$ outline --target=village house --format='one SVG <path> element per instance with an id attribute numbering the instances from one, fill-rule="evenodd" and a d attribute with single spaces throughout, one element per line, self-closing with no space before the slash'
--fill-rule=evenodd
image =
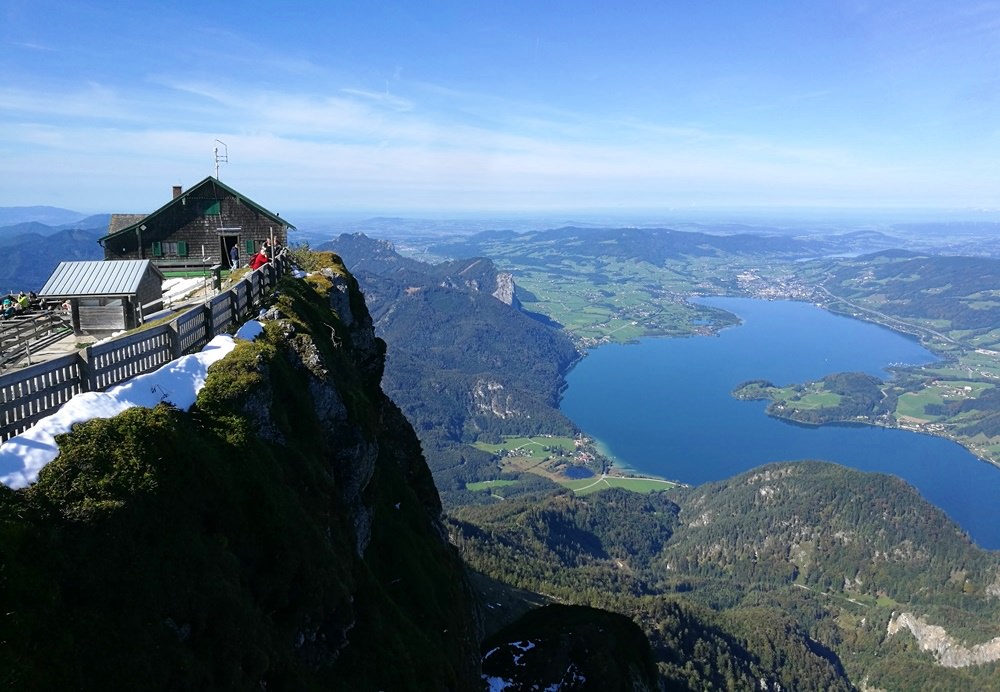
<path id="1" fill-rule="evenodd" d="M 150 214 L 112 214 L 108 234 L 97 241 L 103 246 L 105 260 L 150 260 L 163 272 L 168 275 L 219 265 L 228 267 L 231 248 L 237 246 L 241 265 L 260 250 L 262 242 L 266 239 L 283 246 L 288 244 L 287 233 L 295 227 L 210 175 L 186 191 L 180 186 L 173 186 L 171 201 Z"/>

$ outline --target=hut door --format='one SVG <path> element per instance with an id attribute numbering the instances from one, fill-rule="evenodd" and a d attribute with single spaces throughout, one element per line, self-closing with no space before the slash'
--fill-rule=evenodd
<path id="1" fill-rule="evenodd" d="M 234 246 L 237 250 L 237 262 L 236 266 L 241 266 L 246 263 L 247 258 L 245 258 L 239 253 L 238 235 L 222 235 L 220 235 L 222 266 L 231 266 L 231 251 Z"/>

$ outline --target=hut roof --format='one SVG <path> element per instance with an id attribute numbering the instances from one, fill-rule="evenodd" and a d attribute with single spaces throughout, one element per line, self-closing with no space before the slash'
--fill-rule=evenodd
<path id="1" fill-rule="evenodd" d="M 46 282 L 38 295 L 42 297 L 63 298 L 90 296 L 129 296 L 138 293 L 140 283 L 149 271 L 155 272 L 161 281 L 165 280 L 164 274 L 149 260 L 115 260 L 113 261 L 65 261 L 60 263 Z"/>

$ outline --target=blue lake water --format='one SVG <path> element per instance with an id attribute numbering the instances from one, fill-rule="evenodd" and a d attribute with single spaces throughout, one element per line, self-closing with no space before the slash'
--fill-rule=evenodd
<path id="1" fill-rule="evenodd" d="M 983 462 L 957 444 L 944 439 L 910 432 L 865 426 L 800 427 L 765 415 L 765 402 L 738 401 L 730 395 L 734 387 L 749 379 L 766 379 L 780 385 L 813 380 L 835 372 L 862 371 L 887 379 L 884 368 L 892 363 L 920 364 L 934 361 L 934 356 L 914 341 L 882 327 L 832 314 L 808 303 L 731 298 L 706 298 L 699 302 L 729 310 L 744 322 L 710 337 L 642 339 L 638 344 L 601 346 L 587 355 L 570 373 L 560 409 L 580 427 L 598 440 L 617 461 L 635 470 L 693 484 L 726 478 L 767 462 L 806 459 L 827 460 L 860 469 L 895 474 L 917 488 L 924 497 L 947 512 L 980 546 L 1000 550 L 1000 525 L 995 516 L 1000 496 L 1000 470 Z"/>

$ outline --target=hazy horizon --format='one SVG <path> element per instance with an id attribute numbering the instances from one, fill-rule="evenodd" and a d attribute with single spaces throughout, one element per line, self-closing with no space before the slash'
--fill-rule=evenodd
<path id="1" fill-rule="evenodd" d="M 325 224 L 402 221 L 433 224 L 466 223 L 502 228 L 504 223 L 520 226 L 535 224 L 572 224 L 630 226 L 644 227 L 675 224 L 703 224 L 789 227 L 816 226 L 829 231 L 830 227 L 850 230 L 858 226 L 887 226 L 928 223 L 953 224 L 1000 223 L 1000 210 L 968 209 L 839 208 L 835 209 L 807 208 L 749 208 L 737 209 L 721 208 L 652 210 L 648 209 L 592 209 L 580 208 L 546 212 L 507 210 L 350 210 L 291 210 L 282 216 L 299 228 Z M 54 223 L 45 220 L 48 213 L 76 214 L 81 219 L 120 211 L 83 211 L 43 204 L 0 207 L 0 227 L 35 221 L 52 225 L 72 224 L 77 220 Z M 149 213 L 156 209 L 148 209 L 141 213 Z"/>

